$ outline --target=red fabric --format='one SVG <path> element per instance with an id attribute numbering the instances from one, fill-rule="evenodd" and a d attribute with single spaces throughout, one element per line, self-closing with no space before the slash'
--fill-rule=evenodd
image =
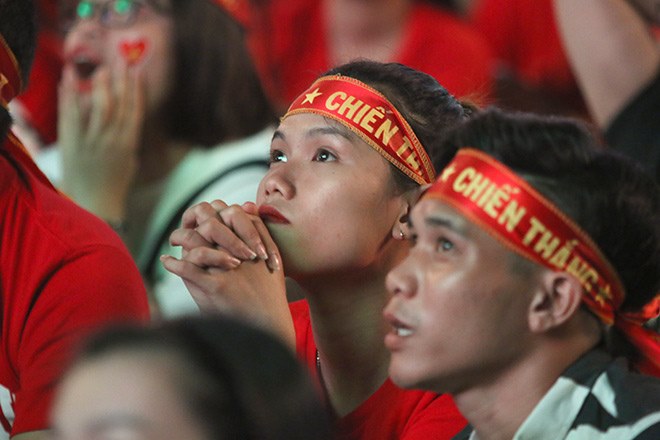
<path id="1" fill-rule="evenodd" d="M 477 0 L 472 17 L 475 27 L 490 43 L 497 57 L 516 73 L 518 77 L 528 84 L 578 94 L 578 87 L 562 45 L 556 25 L 552 3 L 552 0 Z"/>
<path id="2" fill-rule="evenodd" d="M 399 62 L 432 75 L 455 96 L 470 98 L 483 104 L 492 95 L 494 59 L 488 45 L 477 32 L 450 13 L 420 1 L 415 3 L 407 24 L 401 47 L 393 61 Z M 265 73 L 267 86 L 281 107 L 285 108 L 320 75 L 331 67 L 327 37 L 322 12 L 322 0 L 288 0 L 268 2 L 271 9 L 258 15 L 252 42 L 257 63 Z"/>
<path id="3" fill-rule="evenodd" d="M 387 160 L 409 177 L 421 185 L 432 183 L 435 179 L 435 171 L 427 154 L 410 125 L 392 104 L 380 92 L 353 78 L 334 75 L 322 77 L 316 81 L 291 104 L 287 113 L 282 119 L 297 113 L 314 113 L 337 120 L 360 137 Z"/>
<path id="4" fill-rule="evenodd" d="M 438 198 L 456 209 L 473 223 L 487 232 L 507 248 L 527 259 L 551 270 L 565 271 L 578 279 L 583 289 L 583 300 L 587 308 L 606 324 L 613 325 L 615 313 L 624 300 L 624 289 L 615 269 L 593 241 L 573 220 L 508 167 L 482 151 L 470 148 L 462 148 L 444 170 L 442 176 L 425 191 L 424 197 Z"/>
<path id="5" fill-rule="evenodd" d="M 2 318 L 0 344 L 0 385 L 13 392 L 15 421 L 12 434 L 44 429 L 48 426 L 48 415 L 55 383 L 73 348 L 89 331 L 106 323 L 130 320 L 148 321 L 149 312 L 146 292 L 135 264 L 119 237 L 102 221 L 77 206 L 56 191 L 35 168 L 27 154 L 11 142 L 5 142 L 0 151 L 0 204 L 3 214 L 0 219 L 0 291 Z"/>
<path id="6" fill-rule="evenodd" d="M 51 31 L 43 31 L 38 34 L 36 53 L 27 87 L 16 99 L 26 111 L 24 116 L 31 127 L 37 131 L 42 142 L 46 145 L 54 143 L 57 137 L 57 107 L 58 99 L 57 92 L 62 70 L 61 39 L 59 35 Z"/>
<path id="7" fill-rule="evenodd" d="M 358 408 L 338 421 L 340 439 L 381 440 L 391 439 L 405 440 L 450 439 L 465 427 L 467 422 L 459 412 L 450 396 L 415 390 L 401 390 L 388 379 L 379 389 Z M 290 304 L 294 322 L 298 355 L 306 364 L 313 375 L 316 371 L 316 346 L 313 338 L 308 303 L 303 300 Z"/>

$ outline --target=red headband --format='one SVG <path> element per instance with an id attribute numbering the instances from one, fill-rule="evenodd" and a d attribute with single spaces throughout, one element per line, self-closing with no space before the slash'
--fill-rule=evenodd
<path id="1" fill-rule="evenodd" d="M 365 84 L 351 77 L 336 75 L 323 77 L 314 82 L 310 88 L 295 99 L 282 119 L 297 113 L 313 113 L 331 118 L 341 123 L 357 135 L 395 166 L 420 185 L 433 182 L 436 175 L 426 152 L 408 123 L 391 103 L 379 92 Z"/>
<path id="2" fill-rule="evenodd" d="M 2 35 L 0 35 L 0 105 L 6 109 L 9 103 L 22 89 L 22 82 L 20 74 L 20 69 L 17 61 L 12 51 L 6 42 Z"/>
<path id="3" fill-rule="evenodd" d="M 510 249 L 526 258 L 552 270 L 565 271 L 577 278 L 583 287 L 583 301 L 588 308 L 605 323 L 619 327 L 647 358 L 640 368 L 660 375 L 660 337 L 657 333 L 644 329 L 641 325 L 659 314 L 660 296 L 656 298 L 643 313 L 632 314 L 620 312 L 619 308 L 625 297 L 625 292 L 617 273 L 596 245 L 586 233 L 549 201 L 510 169 L 486 154 L 477 150 L 467 148 L 459 150 L 454 159 L 445 169 L 440 177 L 426 192 L 423 196 L 437 198 L 451 205 Z"/>

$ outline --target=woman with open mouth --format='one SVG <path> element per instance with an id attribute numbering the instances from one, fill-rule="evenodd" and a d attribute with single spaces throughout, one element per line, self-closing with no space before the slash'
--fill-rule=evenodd
<path id="1" fill-rule="evenodd" d="M 253 199 L 259 181 L 267 169 L 268 145 L 275 119 L 245 45 L 243 23 L 248 17 L 233 9 L 234 2 L 206 0 L 82 0 L 70 3 L 64 14 L 67 31 L 64 47 L 64 66 L 59 119 L 59 143 L 62 159 L 61 189 L 78 203 L 116 227 L 137 259 L 142 272 L 153 291 L 160 311 L 167 315 L 182 313 L 195 304 L 164 303 L 169 298 L 186 298 L 170 292 L 185 289 L 180 281 L 155 264 L 158 255 L 167 250 L 167 239 L 185 208 L 194 202 L 223 196 L 237 203 Z"/>

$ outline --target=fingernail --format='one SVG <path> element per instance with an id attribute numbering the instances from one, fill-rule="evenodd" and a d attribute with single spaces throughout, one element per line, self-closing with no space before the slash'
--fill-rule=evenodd
<path id="1" fill-rule="evenodd" d="M 256 253 L 250 249 L 249 248 L 247 258 L 250 260 L 254 260 L 258 257 L 257 253 Z"/>
<path id="2" fill-rule="evenodd" d="M 269 256 L 264 245 L 261 243 L 260 242 L 257 246 L 257 252 L 259 256 L 262 260 L 265 260 L 269 259 Z"/>
<path id="3" fill-rule="evenodd" d="M 268 265 L 273 271 L 277 271 L 281 270 L 281 263 L 279 255 L 276 253 L 271 253 L 268 259 Z"/>
<path id="4" fill-rule="evenodd" d="M 229 260 L 230 266 L 233 266 L 231 267 L 236 268 L 241 265 L 242 261 L 241 260 L 234 257 L 230 257 Z"/>

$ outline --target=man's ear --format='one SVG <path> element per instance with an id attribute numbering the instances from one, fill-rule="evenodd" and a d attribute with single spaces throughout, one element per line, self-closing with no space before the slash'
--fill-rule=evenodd
<path id="1" fill-rule="evenodd" d="M 545 332 L 562 325 L 575 315 L 579 309 L 582 301 L 582 286 L 577 278 L 565 272 L 557 272 L 545 269 L 540 275 L 540 282 L 539 287 L 533 295 L 528 314 L 528 321 L 531 332 Z"/>

